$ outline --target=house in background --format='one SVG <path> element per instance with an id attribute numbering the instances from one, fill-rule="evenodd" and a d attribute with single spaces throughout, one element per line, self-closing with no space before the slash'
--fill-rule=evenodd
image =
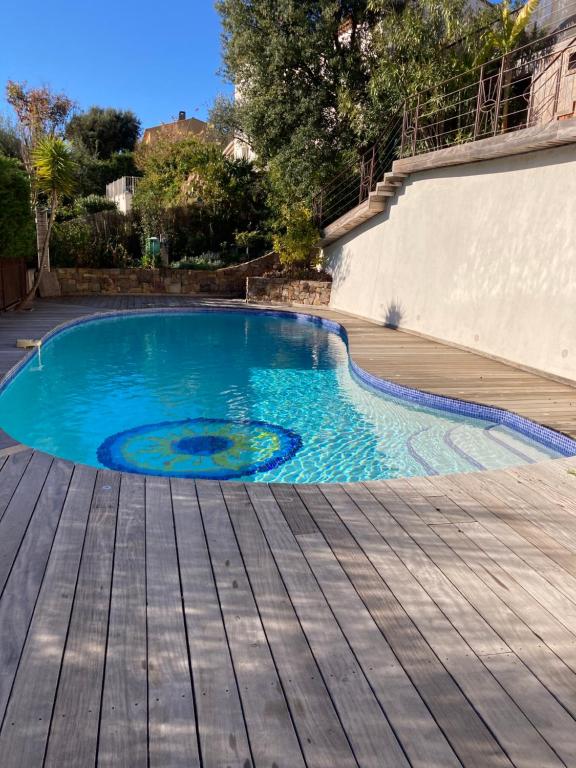
<path id="1" fill-rule="evenodd" d="M 223 153 L 225 157 L 231 160 L 244 160 L 252 162 L 256 159 L 256 155 L 250 143 L 248 136 L 239 130 L 224 148 Z M 241 102 L 241 88 L 236 84 L 234 92 L 234 99 L 236 103 Z"/>
<path id="2" fill-rule="evenodd" d="M 209 138 L 210 130 L 208 123 L 196 118 L 186 118 L 186 111 L 180 111 L 177 120 L 169 123 L 165 123 L 145 129 L 142 139 L 142 144 L 149 145 L 161 137 L 184 138 L 190 135 L 196 136 L 200 138 Z"/>
<path id="3" fill-rule="evenodd" d="M 177 141 L 190 136 L 194 136 L 206 141 L 216 141 L 212 131 L 208 123 L 196 118 L 186 118 L 186 111 L 180 111 L 178 119 L 169 123 L 165 123 L 145 129 L 141 142 L 144 145 L 151 145 L 161 137 Z M 106 187 L 106 197 L 115 202 L 119 211 L 124 214 L 129 213 L 132 208 L 133 195 L 139 179 L 133 176 L 126 176 L 109 183 Z"/>
<path id="4" fill-rule="evenodd" d="M 130 212 L 132 208 L 132 201 L 134 192 L 139 181 L 139 177 L 129 176 L 124 176 L 106 185 L 106 197 L 110 200 L 114 201 L 119 212 L 126 214 Z"/>

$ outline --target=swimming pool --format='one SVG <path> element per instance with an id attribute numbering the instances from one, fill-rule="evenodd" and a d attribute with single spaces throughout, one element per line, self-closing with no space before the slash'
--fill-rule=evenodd
<path id="1" fill-rule="evenodd" d="M 5 382 L 0 397 L 0 424 L 16 441 L 79 463 L 147 474 L 243 481 L 306 483 L 355 481 L 492 469 L 576 453 L 574 442 L 506 412 L 430 396 L 375 379 L 351 365 L 342 328 L 313 317 L 288 313 L 244 310 L 153 311 L 121 313 L 78 322 L 56 332 Z"/>

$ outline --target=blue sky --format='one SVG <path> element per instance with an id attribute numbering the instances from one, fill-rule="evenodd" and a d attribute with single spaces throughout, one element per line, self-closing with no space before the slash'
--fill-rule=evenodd
<path id="1" fill-rule="evenodd" d="M 139 116 L 144 127 L 170 121 L 183 109 L 188 115 L 204 119 L 217 93 L 230 93 L 232 88 L 217 75 L 220 67 L 220 24 L 212 0 L 94 0 L 54 0 L 50 2 L 35 0 L 0 0 L 0 89 L 0 113 L 10 113 L 4 99 L 4 86 L 7 79 L 25 80 L 31 85 L 48 85 L 71 96 L 83 109 L 93 105 L 131 109 Z"/>

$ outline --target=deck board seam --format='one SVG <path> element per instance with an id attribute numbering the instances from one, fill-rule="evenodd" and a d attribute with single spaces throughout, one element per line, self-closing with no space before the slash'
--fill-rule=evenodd
<path id="1" fill-rule="evenodd" d="M 405 614 L 412 625 L 414 630 L 418 633 L 422 642 L 424 642 L 430 651 L 444 670 L 446 674 L 452 681 L 466 701 L 492 737 L 502 752 L 508 759 L 511 765 L 516 765 L 508 751 L 494 732 L 492 727 L 486 721 L 482 713 L 478 711 L 476 704 L 471 700 L 461 687 L 460 683 L 455 679 L 453 675 L 446 667 L 443 662 L 431 646 L 429 642 L 407 612 L 401 601 L 389 585 L 386 585 Z M 324 497 L 336 515 L 339 521 L 354 540 L 359 551 L 361 551 L 373 570 L 376 576 L 382 583 L 386 584 L 384 579 L 376 568 L 371 559 L 365 552 L 362 546 L 358 543 L 356 538 L 350 531 L 348 527 L 341 518 L 328 499 Z M 369 612 L 371 612 L 363 597 L 358 593 L 356 585 L 348 574 L 344 565 L 342 565 L 357 593 Z M 440 726 L 439 727 L 454 750 L 449 734 L 446 734 Z M 331 548 L 337 560 L 341 563 L 341 557 Z M 506 691 L 502 689 L 511 702 L 515 704 Z M 417 684 L 413 682 L 414 687 L 419 691 Z M 494 678 L 498 686 L 501 687 L 500 683 Z M 471 648 L 471 655 L 476 655 Z M 487 670 L 490 675 L 494 677 L 491 672 Z M 388 638 L 384 635 L 387 642 L 389 642 Z M 407 670 L 405 668 L 406 673 L 409 674 Z M 434 718 L 438 724 L 437 718 Z M 322 532 L 322 525 L 320 529 Z"/>
<path id="2" fill-rule="evenodd" d="M 49 725 L 47 730 L 46 739 L 44 746 L 43 759 L 42 765 L 44 766 L 48 752 L 48 748 L 52 727 L 58 692 L 60 684 L 66 648 L 68 641 L 73 612 L 73 608 L 76 597 L 82 560 L 83 560 L 85 547 L 87 536 L 90 517 L 96 489 L 96 476 L 90 500 L 89 512 L 86 517 L 86 523 L 84 529 L 82 543 L 82 547 L 78 563 L 74 585 L 74 593 L 70 605 L 70 609 L 68 615 L 66 633 L 61 649 L 58 675 L 54 691 Z"/>
<path id="3" fill-rule="evenodd" d="M 228 629 L 226 623 L 216 576 L 212 560 L 212 553 L 209 545 L 202 508 L 197 486 L 192 480 L 199 510 L 199 515 L 204 539 L 209 561 L 211 573 L 218 605 L 229 657 L 231 661 L 231 666 L 238 695 L 239 703 L 243 718 L 249 752 L 252 766 L 256 766 L 251 736 L 246 717 L 245 706 L 242 698 L 241 691 L 236 669 L 234 663 L 234 658 L 230 644 Z"/>
<path id="4" fill-rule="evenodd" d="M 483 663 L 485 668 L 504 692 L 516 705 L 527 719 L 555 753 L 562 762 L 562 758 L 557 752 L 555 747 L 546 737 L 534 722 L 532 718 L 512 696 L 484 662 L 483 657 L 504 656 L 513 654 L 528 670 L 547 692 L 575 723 L 576 727 L 576 715 L 568 710 L 564 704 L 560 701 L 556 695 L 517 654 L 515 650 L 509 646 L 507 642 L 497 629 L 487 620 L 482 615 L 469 601 L 456 585 L 452 581 L 435 563 L 408 531 L 404 531 L 409 538 L 412 544 L 417 547 L 430 562 L 443 575 L 466 602 L 486 623 L 500 638 L 507 649 L 497 652 L 492 651 L 484 653 L 471 649 L 473 654 Z M 377 536 L 383 539 L 392 550 L 396 551 L 392 544 L 389 543 L 386 538 L 375 526 L 356 500 L 352 499 L 358 509 L 368 521 Z M 467 640 L 434 598 L 429 593 L 425 586 L 418 580 L 422 587 L 444 616 L 467 644 Z M 454 526 L 454 523 L 435 524 L 438 525 Z M 386 508 L 373 496 L 372 496 L 383 508 L 387 512 Z M 389 511 L 388 513 L 394 520 L 395 518 Z M 454 557 L 458 558 L 458 554 L 454 553 Z M 404 563 L 403 559 L 398 555 L 399 559 Z M 404 530 L 400 524 L 396 521 L 399 526 Z M 425 522 L 424 525 L 431 525 Z"/>

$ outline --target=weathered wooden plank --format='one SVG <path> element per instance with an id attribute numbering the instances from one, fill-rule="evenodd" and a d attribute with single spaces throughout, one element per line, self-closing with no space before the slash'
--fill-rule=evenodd
<path id="1" fill-rule="evenodd" d="M 407 484 L 420 495 L 420 505 L 424 501 L 432 506 L 438 513 L 443 515 L 447 522 L 456 523 L 469 521 L 472 519 L 469 514 L 451 499 L 444 495 L 437 492 L 430 478 L 426 477 L 412 477 L 407 479 Z M 429 520 L 428 522 L 434 523 L 442 521 Z"/>
<path id="2" fill-rule="evenodd" d="M 435 526 L 435 530 L 445 543 L 465 561 L 474 572 L 534 633 L 572 669 L 576 671 L 576 647 L 573 634 L 550 612 L 539 603 L 498 564 L 492 559 L 462 531 L 452 526 Z"/>
<path id="3" fill-rule="evenodd" d="M 576 766 L 576 740 L 574 736 L 575 721 L 537 679 L 529 673 L 515 654 L 511 653 L 483 656 L 483 661 L 503 687 L 507 690 L 520 705 L 535 727 L 552 747 L 566 766 Z"/>
<path id="4" fill-rule="evenodd" d="M 557 757 L 506 692 L 496 683 L 493 677 L 424 591 L 406 570 L 399 559 L 382 538 L 374 537 L 374 529 L 339 486 L 323 486 L 322 491 L 336 513 L 381 577 L 385 578 L 388 586 L 449 673 L 457 683 L 466 697 L 487 724 L 513 762 L 522 765 L 560 765 Z M 329 513 L 323 511 L 322 515 L 328 517 Z"/>
<path id="5" fill-rule="evenodd" d="M 146 604 L 145 480 L 141 475 L 122 475 L 120 486 L 112 587 L 98 753 L 98 764 L 104 766 L 114 765 L 120 768 L 146 768 L 148 759 L 147 740 L 147 661 Z"/>
<path id="6" fill-rule="evenodd" d="M 552 613 L 576 636 L 576 609 L 573 578 L 542 555 L 535 554 L 535 549 L 526 543 L 522 558 L 518 556 L 513 549 L 479 523 L 471 522 L 461 526 L 462 530 L 493 560 L 543 606 Z"/>
<path id="7" fill-rule="evenodd" d="M 38 768 L 43 765 L 45 751 L 77 579 L 89 512 L 97 471 L 87 467 L 76 467 L 74 472 L 48 563 L 0 733 L 0 765 L 4 768 Z"/>
<path id="8" fill-rule="evenodd" d="M 149 729 L 149 764 L 151 768 L 180 768 L 200 765 L 195 708 L 182 603 L 170 488 L 167 478 L 146 477 L 146 553 L 148 644 L 148 707 Z"/>
<path id="9" fill-rule="evenodd" d="M 435 527 L 427 526 L 408 508 L 396 508 L 390 513 L 417 545 L 422 549 L 469 602 L 494 629 L 540 681 L 544 684 L 572 715 L 576 715 L 576 673 L 542 642 L 542 638 L 531 630 L 476 574 L 439 536 Z M 382 518 L 388 514 L 383 508 L 381 513 L 374 505 L 363 504 L 361 509 L 379 531 Z M 371 492 L 377 497 L 384 483 L 369 483 Z M 466 637 L 465 626 L 462 635 Z"/>
<path id="10" fill-rule="evenodd" d="M 467 479 L 456 475 L 452 478 L 446 478 L 443 482 L 447 482 L 469 494 L 472 493 L 474 499 L 495 513 L 511 512 L 516 516 L 520 515 L 528 520 L 554 538 L 564 547 L 576 553 L 576 544 L 572 530 L 572 516 L 566 508 L 540 494 L 532 488 L 516 480 L 506 472 L 498 472 L 486 477 L 481 472 L 470 476 L 477 479 L 472 488 Z M 534 473 L 538 465 L 531 465 Z"/>
<path id="11" fill-rule="evenodd" d="M 56 459 L 52 465 L 40 499 L 15 561 L 0 601 L 0 701 L 0 723 L 2 722 L 11 689 L 48 560 L 72 473 L 72 464 Z"/>
<path id="12" fill-rule="evenodd" d="M 314 488 L 302 486 L 298 490 L 319 527 L 370 613 L 407 672 L 458 756 L 465 766 L 500 765 L 510 765 L 509 761 L 502 749 L 422 636 L 383 580 L 332 509 Z"/>
<path id="13" fill-rule="evenodd" d="M 232 658 L 240 692 L 255 766 L 276 764 L 278 768 L 301 767 L 305 764 L 281 683 L 269 647 L 220 488 L 210 481 L 199 481 L 196 485 L 212 565 Z"/>
<path id="14" fill-rule="evenodd" d="M 383 509 L 367 489 L 360 484 L 342 486 L 342 490 L 354 501 L 359 511 L 369 520 L 374 527 L 373 536 L 378 532 L 407 569 L 478 655 L 503 653 L 510 650 L 502 639 L 469 603 L 442 572 L 414 542 L 389 513 L 385 514 Z"/>
<path id="15" fill-rule="evenodd" d="M 96 760 L 101 697 L 108 624 L 109 606 L 120 474 L 109 471 L 98 472 L 81 562 L 68 635 L 62 664 L 45 761 L 46 766 L 70 767 L 80 765 L 92 765 Z"/>
<path id="16" fill-rule="evenodd" d="M 394 753 L 378 745 L 378 733 L 389 727 L 382 717 L 383 709 L 374 706 L 374 691 L 367 689 L 363 671 L 346 638 L 313 574 L 307 561 L 302 559 L 301 551 L 269 489 L 254 485 L 247 487 L 254 506 L 315 656 L 360 764 L 365 765 L 379 764 L 378 752 L 387 754 L 394 765 L 398 758 Z M 384 713 L 398 732 L 398 710 L 394 707 Z M 318 534 L 302 534 L 308 541 Z M 411 754 L 418 752 L 418 746 L 414 745 Z M 430 745 L 432 755 L 436 754 L 434 745 Z M 381 652 L 385 653 L 385 645 L 381 645 Z M 401 687 L 396 693 L 401 694 Z"/>
<path id="17" fill-rule="evenodd" d="M 233 768 L 244 768 L 253 762 L 238 690 L 206 542 L 194 483 L 186 480 L 171 479 L 171 489 L 185 614 L 196 701 L 200 748 L 203 768 L 219 768 L 224 765 Z"/>
<path id="18" fill-rule="evenodd" d="M 394 655 L 391 649 L 321 534 L 301 535 L 298 541 L 328 602 L 408 757 L 412 766 L 425 768 L 457 766 L 461 764 L 415 688 Z"/>
<path id="19" fill-rule="evenodd" d="M 223 494 L 247 570 L 266 634 L 284 689 L 307 764 L 327 768 L 334 766 L 355 766 L 356 762 L 345 734 L 297 616 L 244 486 L 225 482 L 222 486 Z"/>
<path id="20" fill-rule="evenodd" d="M 515 528 L 483 506 L 475 508 L 475 519 L 495 538 L 528 566 L 527 571 L 534 570 L 560 592 L 571 600 L 576 600 L 576 578 L 572 575 L 560 564 L 534 544 L 518 533 Z M 466 488 L 471 488 L 473 493 L 474 484 L 470 484 L 469 479 L 466 483 Z M 556 550 L 566 552 L 558 543 Z M 545 535 L 543 531 L 540 538 L 544 539 Z"/>
<path id="21" fill-rule="evenodd" d="M 53 460 L 51 456 L 41 453 L 35 453 L 27 465 L 20 481 L 0 521 L 0 593 L 3 591 L 15 558 L 40 495 L 50 467 Z"/>
<path id="22" fill-rule="evenodd" d="M 450 476 L 434 478 L 434 484 L 444 488 L 457 503 L 468 511 L 472 518 L 480 520 L 488 518 L 490 522 L 497 520 L 501 521 L 518 534 L 523 539 L 531 544 L 572 575 L 576 577 L 576 553 L 561 543 L 540 525 L 542 516 L 536 508 L 530 508 L 521 501 L 517 504 L 512 505 L 502 501 L 501 497 L 491 494 L 487 502 L 483 503 L 478 500 L 478 492 L 474 490 L 474 497 L 455 483 Z"/>
<path id="23" fill-rule="evenodd" d="M 270 487 L 282 510 L 283 514 L 291 530 L 294 535 L 310 533 L 315 533 L 319 530 L 292 485 L 286 484 L 274 484 Z"/>
<path id="24" fill-rule="evenodd" d="M 389 482 L 389 487 L 397 494 L 404 504 L 409 504 L 415 513 L 425 522 L 430 523 L 443 523 L 450 522 L 448 518 L 432 504 L 426 499 L 410 484 L 407 479 L 395 479 Z"/>

